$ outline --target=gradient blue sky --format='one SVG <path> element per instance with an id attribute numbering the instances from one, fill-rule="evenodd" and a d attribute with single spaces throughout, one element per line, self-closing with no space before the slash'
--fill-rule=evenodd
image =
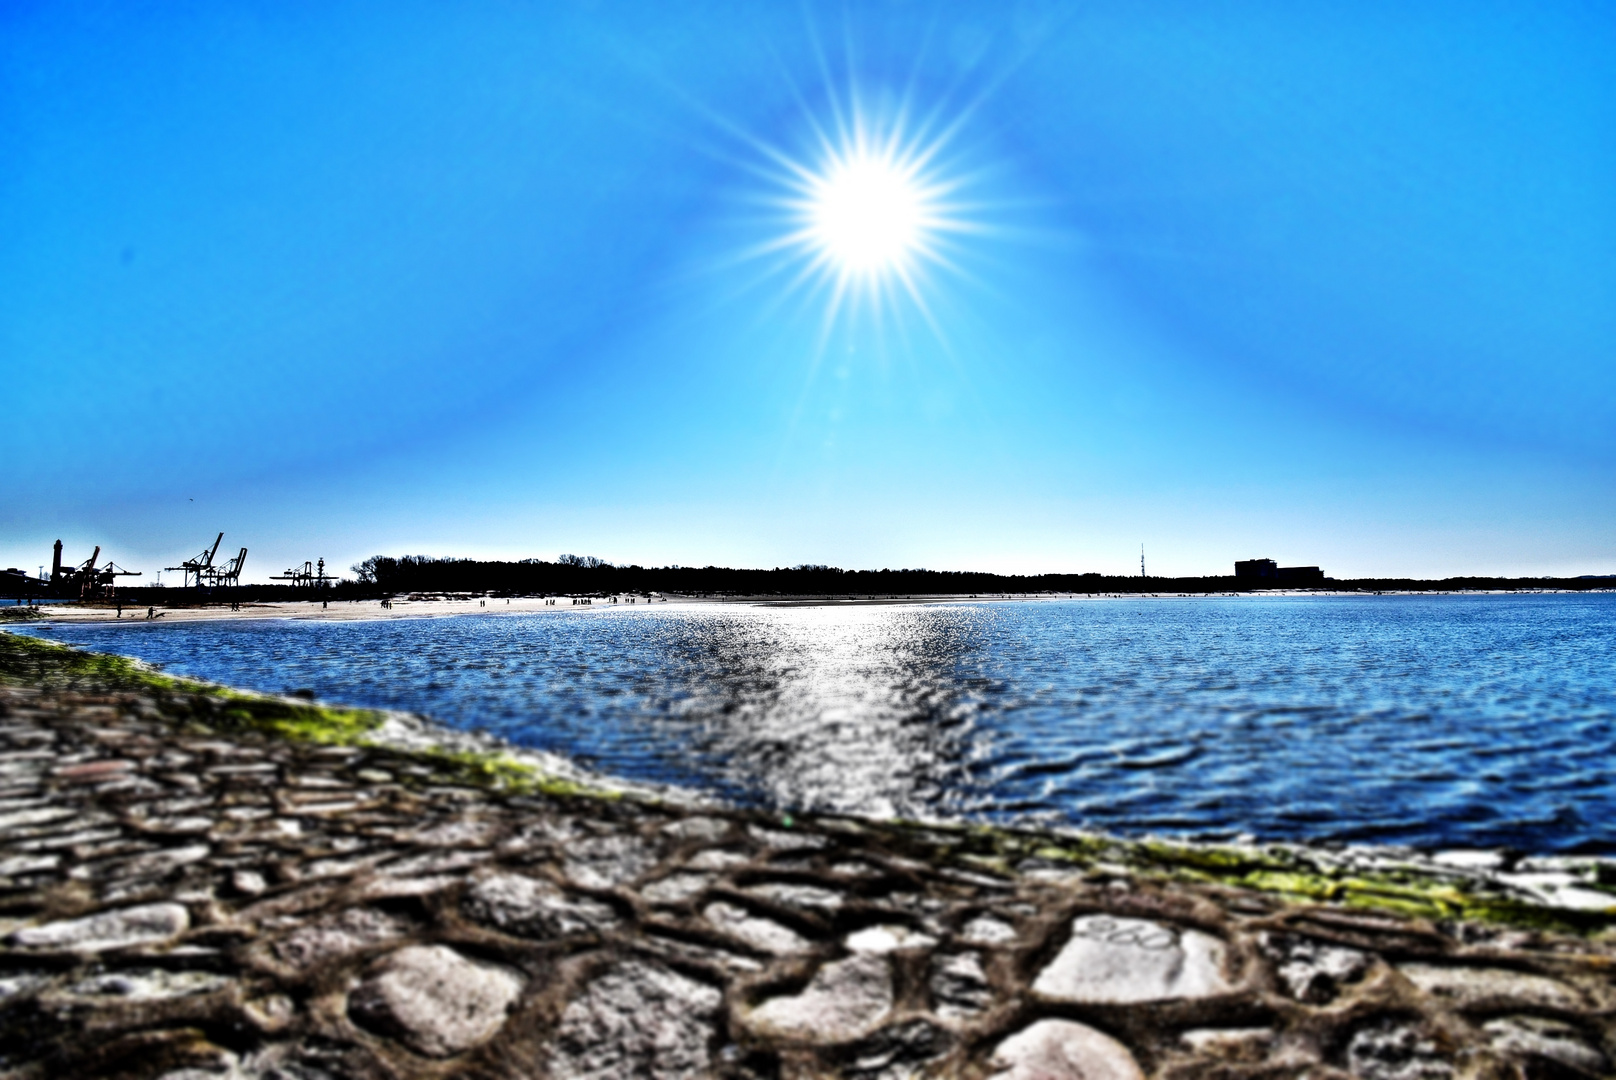
<path id="1" fill-rule="evenodd" d="M 93 545 L 150 576 L 214 537 L 250 548 L 248 579 L 321 555 L 339 567 L 376 552 L 523 557 L 582 551 L 621 562 L 1136 572 L 1141 541 L 1154 574 L 1228 573 L 1233 558 L 1264 554 L 1338 575 L 1616 572 L 1616 22 L 1597 4 L 971 3 L 5 4 L 0 19 L 0 564 L 37 567 L 59 536 L 78 559 Z M 878 125 L 947 135 L 933 164 L 966 226 L 919 282 L 930 322 L 910 299 L 827 314 L 827 291 L 794 252 L 753 253 L 788 232 L 777 155 L 813 162 L 815 132 L 855 102 Z"/>

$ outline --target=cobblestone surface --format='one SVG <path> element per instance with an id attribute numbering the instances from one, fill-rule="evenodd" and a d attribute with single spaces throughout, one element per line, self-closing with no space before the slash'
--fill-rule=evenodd
<path id="1" fill-rule="evenodd" d="M 208 707 L 183 695 L 89 694 L 7 687 L 0 699 L 0 1076 L 149 1078 L 616 1077 L 996 1077 L 1020 1080 L 1557 1078 L 1611 1076 L 1616 1030 L 1616 950 L 1608 940 L 1286 903 L 1272 896 L 1211 886 L 1154 884 L 1115 867 L 1064 871 L 1034 860 L 1001 874 L 967 869 L 943 856 L 924 830 L 835 820 L 793 821 L 591 797 L 514 796 L 445 783 L 429 762 L 393 751 L 217 734 L 196 720 Z"/>

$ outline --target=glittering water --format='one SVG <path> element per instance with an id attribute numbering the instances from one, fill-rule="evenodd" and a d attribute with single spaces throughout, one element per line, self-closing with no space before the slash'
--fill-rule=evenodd
<path id="1" fill-rule="evenodd" d="M 308 686 L 327 699 L 423 712 L 451 725 L 477 727 L 626 778 L 696 787 L 745 804 L 918 816 L 1049 820 L 1110 831 L 1481 847 L 1616 853 L 1616 595 L 1214 598 L 818 607 L 678 605 L 505 616 L 334 623 L 284 621 L 56 626 L 34 632 L 161 663 L 173 671 L 269 691 Z"/>

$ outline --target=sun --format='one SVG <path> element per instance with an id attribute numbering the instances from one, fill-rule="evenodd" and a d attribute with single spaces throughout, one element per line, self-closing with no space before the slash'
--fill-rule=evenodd
<path id="1" fill-rule="evenodd" d="M 851 154 L 832 155 L 808 182 L 807 213 L 811 241 L 829 261 L 846 274 L 863 277 L 901 272 L 925 249 L 929 231 L 935 227 L 936 210 L 914 167 L 887 155 L 856 147 Z"/>
<path id="2" fill-rule="evenodd" d="M 933 322 L 926 294 L 937 271 L 957 271 L 953 256 L 960 236 L 981 230 L 959 197 L 966 178 L 949 161 L 949 145 L 957 128 L 932 117 L 916 118 L 907 106 L 881 112 L 866 109 L 858 92 L 845 101 L 833 101 L 827 118 L 809 118 L 807 153 L 792 154 L 759 142 L 772 167 L 762 171 L 776 189 L 763 203 L 785 213 L 772 227 L 780 230 L 745 255 L 769 257 L 778 269 L 790 272 L 789 293 L 802 289 L 826 299 L 825 326 L 858 312 L 899 318 L 908 309 Z"/>

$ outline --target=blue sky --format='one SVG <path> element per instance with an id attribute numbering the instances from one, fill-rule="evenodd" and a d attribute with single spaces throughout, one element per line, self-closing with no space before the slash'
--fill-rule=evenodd
<path id="1" fill-rule="evenodd" d="M 319 556 L 341 566 L 378 551 L 520 557 L 583 551 L 621 562 L 1135 572 L 1142 542 L 1154 574 L 1228 573 L 1232 559 L 1265 554 L 1339 575 L 1616 572 L 1616 25 L 1596 5 L 1099 3 L 6 5 L 0 17 L 0 564 L 37 567 L 57 536 L 81 559 L 93 544 L 149 575 L 226 531 L 225 547 L 249 546 L 249 579 Z M 836 263 L 783 240 L 804 227 L 789 179 L 820 176 L 851 117 L 924 159 L 940 212 L 905 286 L 857 279 L 834 308 Z"/>

